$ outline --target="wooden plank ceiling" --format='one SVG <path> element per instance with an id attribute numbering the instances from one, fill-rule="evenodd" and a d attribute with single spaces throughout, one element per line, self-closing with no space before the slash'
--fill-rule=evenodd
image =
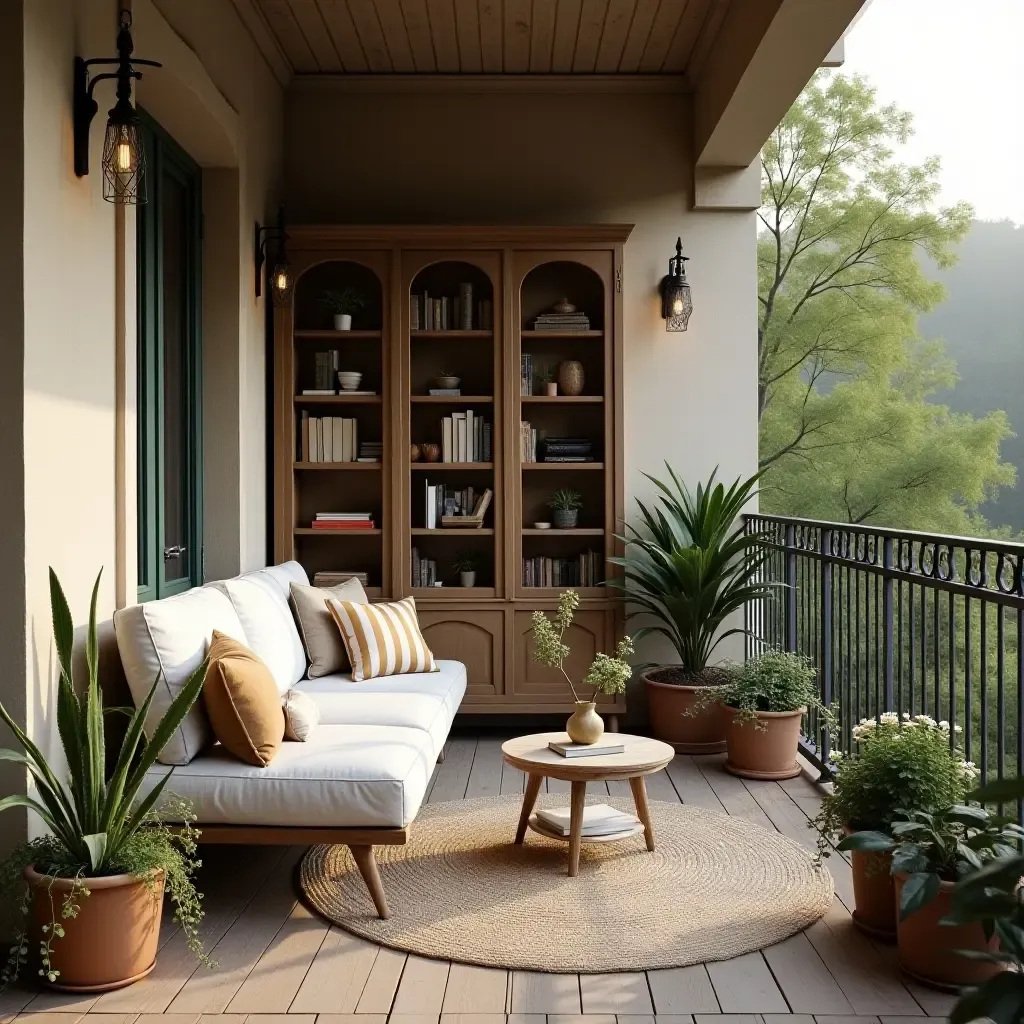
<path id="1" fill-rule="evenodd" d="M 730 0 L 254 0 L 296 75 L 425 73 L 430 74 L 686 74 L 691 81 L 697 78 L 724 16 Z"/>

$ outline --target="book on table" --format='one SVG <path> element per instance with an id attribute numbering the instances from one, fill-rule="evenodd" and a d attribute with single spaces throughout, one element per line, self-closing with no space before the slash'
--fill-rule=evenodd
<path id="1" fill-rule="evenodd" d="M 623 753 L 625 749 L 624 743 L 612 742 L 599 742 L 592 744 L 579 744 L 568 741 L 550 741 L 548 746 L 551 750 L 568 758 L 607 755 Z"/>
<path id="2" fill-rule="evenodd" d="M 606 804 L 587 805 L 584 809 L 582 832 L 582 837 L 594 837 L 610 835 L 631 830 L 641 824 L 635 815 L 620 811 Z M 564 837 L 570 835 L 571 809 L 567 807 L 542 809 L 536 812 L 537 821 L 545 828 Z"/>

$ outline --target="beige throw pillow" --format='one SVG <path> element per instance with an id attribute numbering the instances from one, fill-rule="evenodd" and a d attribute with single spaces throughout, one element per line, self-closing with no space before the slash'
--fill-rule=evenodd
<path id="1" fill-rule="evenodd" d="M 318 588 L 293 582 L 290 586 L 292 600 L 309 663 L 308 678 L 312 679 L 349 670 L 350 664 L 346 649 L 335 623 L 328 609 L 327 600 L 332 599 L 353 603 L 367 604 L 368 599 L 360 582 L 353 578 L 331 588 Z"/>
<path id="2" fill-rule="evenodd" d="M 319 723 L 320 719 L 319 707 L 311 696 L 299 690 L 293 689 L 284 694 L 283 705 L 285 716 L 285 738 L 292 741 L 305 742 Z"/>

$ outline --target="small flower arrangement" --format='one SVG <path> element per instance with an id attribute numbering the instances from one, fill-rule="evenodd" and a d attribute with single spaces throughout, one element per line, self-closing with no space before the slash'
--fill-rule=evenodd
<path id="1" fill-rule="evenodd" d="M 572 651 L 564 641 L 565 634 L 571 625 L 579 602 L 579 596 L 574 590 L 567 590 L 561 595 L 553 622 L 542 610 L 533 611 L 532 628 L 535 660 L 542 664 L 559 670 L 567 681 L 576 702 L 594 701 L 599 693 L 610 695 L 623 693 L 632 674 L 632 668 L 628 661 L 634 652 L 632 640 L 628 635 L 619 640 L 614 656 L 598 653 L 584 677 L 583 684 L 594 689 L 591 698 L 581 698 L 571 678 L 564 669 L 564 661 Z"/>
<path id="2" fill-rule="evenodd" d="M 978 774 L 978 769 L 961 755 L 955 738 L 961 728 L 923 714 L 915 716 L 888 712 L 875 719 L 864 719 L 851 731 L 856 748 L 848 756 L 837 750 L 831 755 L 837 771 L 833 792 L 824 795 L 819 812 L 810 824 L 819 831 L 819 854 L 828 857 L 828 845 L 847 829 L 888 833 L 896 819 L 921 812 L 929 813 L 961 803 Z"/>

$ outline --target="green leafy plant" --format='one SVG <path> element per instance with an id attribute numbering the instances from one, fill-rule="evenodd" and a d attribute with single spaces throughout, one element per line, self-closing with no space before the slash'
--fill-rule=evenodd
<path id="1" fill-rule="evenodd" d="M 747 533 L 739 516 L 755 494 L 758 477 L 735 481 L 730 487 L 715 483 L 716 472 L 692 494 L 666 462 L 669 484 L 645 473 L 658 490 L 656 507 L 637 501 L 642 519 L 638 526 L 626 525 L 626 533 L 617 538 L 627 544 L 627 556 L 608 559 L 623 568 L 623 578 L 608 580 L 608 585 L 619 589 L 634 608 L 629 615 L 652 615 L 658 623 L 638 630 L 635 640 L 656 633 L 669 639 L 687 676 L 701 677 L 716 646 L 729 635 L 746 632 L 742 627 L 724 628 L 727 618 L 742 612 L 747 605 L 770 597 L 780 584 L 760 581 L 759 572 L 769 554 L 763 533 Z"/>
<path id="2" fill-rule="evenodd" d="M 76 881 L 60 910 L 61 921 L 76 916 L 82 899 L 88 897 L 88 878 L 129 872 L 155 885 L 154 873 L 164 871 L 168 891 L 190 948 L 206 963 L 198 933 L 202 898 L 193 884 L 197 832 L 190 827 L 194 819 L 188 806 L 179 801 L 159 815 L 155 809 L 171 776 L 171 769 L 140 801 L 138 797 L 147 772 L 199 696 L 207 667 L 205 662 L 196 669 L 169 706 L 147 742 L 144 731 L 159 679 L 131 718 L 115 764 L 107 771 L 103 703 L 99 683 L 96 611 L 101 572 L 93 587 L 86 643 L 87 678 L 83 698 L 78 695 L 72 679 L 73 622 L 59 579 L 50 569 L 50 591 L 54 636 L 58 662 L 57 725 L 69 771 L 67 781 L 61 781 L 43 753 L 0 704 L 0 717 L 12 731 L 21 750 L 0 749 L 0 760 L 22 764 L 31 774 L 38 797 L 15 794 L 0 799 L 0 810 L 25 806 L 39 815 L 51 834 L 16 846 L 0 865 L 3 896 L 27 910 L 33 894 L 22 883 L 23 868 L 32 863 L 43 874 Z M 54 919 L 46 928 L 40 949 L 41 971 L 52 983 L 59 976 L 49 960 L 53 941 L 64 933 L 55 907 Z M 14 979 L 28 959 L 27 928 L 17 934 L 3 974 L 4 984 Z M 164 820 L 185 822 L 182 827 L 168 828 Z"/>
<path id="3" fill-rule="evenodd" d="M 535 373 L 535 379 L 540 384 L 545 385 L 554 381 L 555 377 L 554 373 L 549 367 L 540 367 Z"/>
<path id="4" fill-rule="evenodd" d="M 476 571 L 480 563 L 480 557 L 478 553 L 474 551 L 466 550 L 457 553 L 453 560 L 453 569 L 459 573 Z"/>
<path id="5" fill-rule="evenodd" d="M 322 302 L 329 311 L 336 315 L 353 315 L 361 311 L 366 306 L 366 301 L 363 295 L 355 288 L 351 286 L 346 286 L 339 289 L 333 289 L 325 291 L 322 296 Z"/>
<path id="6" fill-rule="evenodd" d="M 583 504 L 582 495 L 578 491 L 568 488 L 563 488 L 554 492 L 547 501 L 548 507 L 557 512 L 569 512 L 581 510 Z"/>
<path id="7" fill-rule="evenodd" d="M 852 731 L 854 747 L 850 755 L 836 750 L 831 754 L 836 774 L 832 792 L 823 795 L 819 811 L 810 824 L 817 829 L 819 855 L 829 856 L 829 845 L 839 840 L 845 830 L 887 832 L 900 807 L 904 812 L 933 811 L 960 803 L 977 772 L 972 763 L 964 761 L 955 741 L 959 726 L 952 730 L 947 722 L 938 722 L 926 715 L 884 713 L 877 719 L 863 719 Z"/>
<path id="8" fill-rule="evenodd" d="M 560 597 L 553 622 L 542 610 L 534 611 L 532 617 L 533 656 L 539 663 L 559 670 L 568 683 L 576 702 L 582 701 L 571 678 L 564 669 L 564 660 L 572 653 L 564 638 L 572 623 L 579 601 L 579 596 L 574 590 L 566 590 Z M 620 640 L 613 656 L 598 652 L 583 679 L 583 684 L 594 689 L 589 700 L 593 701 L 599 693 L 610 695 L 623 693 L 633 672 L 628 660 L 634 652 L 631 638 L 627 636 Z"/>

